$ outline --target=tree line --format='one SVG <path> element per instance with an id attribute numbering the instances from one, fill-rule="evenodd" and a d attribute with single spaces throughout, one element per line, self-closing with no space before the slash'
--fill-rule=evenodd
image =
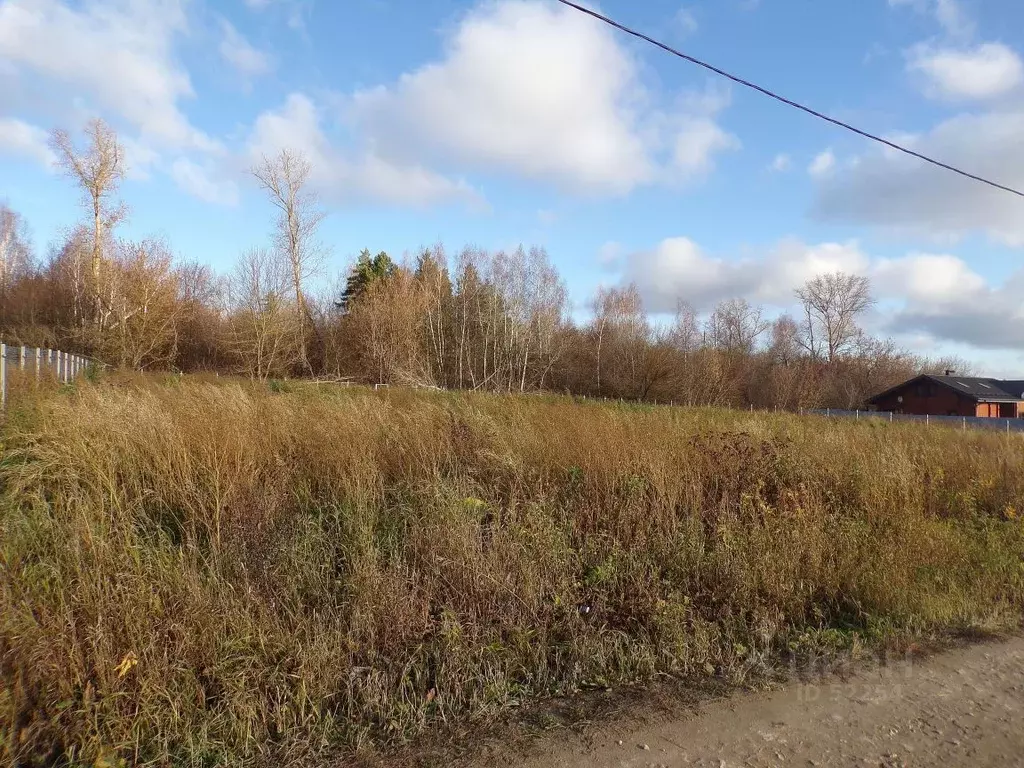
<path id="1" fill-rule="evenodd" d="M 325 214 L 310 185 L 311 165 L 301 154 L 287 150 L 263 159 L 250 172 L 276 211 L 268 245 L 241 253 L 229 274 L 217 274 L 207 265 L 175 257 L 169 244 L 161 239 L 130 240 L 117 234 L 129 211 L 117 195 L 126 170 L 123 148 L 114 130 L 98 119 L 87 124 L 78 143 L 66 131 L 53 131 L 50 144 L 66 177 L 80 189 L 85 215 L 40 257 L 31 246 L 23 216 L 0 204 L 0 335 L 7 343 L 75 350 L 128 369 L 233 372 L 260 380 L 302 376 L 374 383 L 512 392 L 549 391 L 644 401 L 786 409 L 860 406 L 868 396 L 922 371 L 966 368 L 962 361 L 923 359 L 862 331 L 861 321 L 874 302 L 867 278 L 840 273 L 818 275 L 794 293 L 801 312 L 772 318 L 741 297 L 721 302 L 705 318 L 683 301 L 669 321 L 652 322 L 634 285 L 598 289 L 587 320 L 573 319 L 564 282 L 542 247 L 493 252 L 470 246 L 451 256 L 438 244 L 398 263 L 386 253 L 363 252 L 350 270 L 328 289 L 320 288 L 329 252 L 318 233 Z"/>

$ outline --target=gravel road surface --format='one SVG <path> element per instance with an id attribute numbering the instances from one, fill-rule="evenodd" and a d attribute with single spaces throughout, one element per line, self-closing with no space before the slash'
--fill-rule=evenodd
<path id="1" fill-rule="evenodd" d="M 797 683 L 766 693 L 743 694 L 702 705 L 691 716 L 646 725 L 608 724 L 584 736 L 562 734 L 534 745 L 531 757 L 514 763 L 532 768 L 659 768 L 663 766 L 707 766 L 714 768 L 785 766 L 893 766 L 1024 766 L 1024 638 L 965 646 L 924 659 L 907 660 L 861 669 L 845 679 L 829 678 L 807 683 Z"/>

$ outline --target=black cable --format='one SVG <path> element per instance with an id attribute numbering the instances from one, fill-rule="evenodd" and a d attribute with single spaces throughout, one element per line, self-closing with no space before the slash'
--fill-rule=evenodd
<path id="1" fill-rule="evenodd" d="M 1024 192 L 995 182 L 963 170 L 915 151 L 831 117 L 742 78 L 738 77 L 692 56 L 686 54 L 597 12 L 569 0 L 556 0 L 559 2 L 609 25 L 627 34 L 645 41 L 667 52 L 771 98 L 868 139 L 962 176 L 1023 198 Z"/>

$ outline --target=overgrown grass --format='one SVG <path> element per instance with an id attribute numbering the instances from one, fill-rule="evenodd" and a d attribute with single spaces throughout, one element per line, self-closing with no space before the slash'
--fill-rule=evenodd
<path id="1" fill-rule="evenodd" d="M 490 717 L 515 703 L 586 687 L 647 679 L 656 674 L 739 676 L 796 650 L 919 636 L 950 629 L 1019 625 L 1024 599 L 1024 474 L 1021 436 L 711 411 L 576 404 L 559 399 L 276 388 L 182 381 L 85 384 L 50 396 L 8 430 L 0 468 L 0 755 L 13 761 L 197 765 L 309 763 L 330 752 L 393 746 L 438 725 Z"/>

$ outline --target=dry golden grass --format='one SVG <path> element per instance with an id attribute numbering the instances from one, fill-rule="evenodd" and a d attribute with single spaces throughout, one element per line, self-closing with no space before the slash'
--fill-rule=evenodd
<path id="1" fill-rule="evenodd" d="M 270 388 L 172 379 L 104 382 L 49 396 L 8 428 L 0 464 L 0 756 L 27 764 L 55 756 L 92 766 L 97 761 L 188 765 L 305 763 L 333 751 L 388 747 L 438 725 L 490 717 L 518 701 L 665 674 L 742 676 L 795 652 L 877 643 L 956 629 L 1018 625 L 1024 605 L 1024 480 L 1021 436 L 711 411 L 576 404 L 566 399 Z"/>

